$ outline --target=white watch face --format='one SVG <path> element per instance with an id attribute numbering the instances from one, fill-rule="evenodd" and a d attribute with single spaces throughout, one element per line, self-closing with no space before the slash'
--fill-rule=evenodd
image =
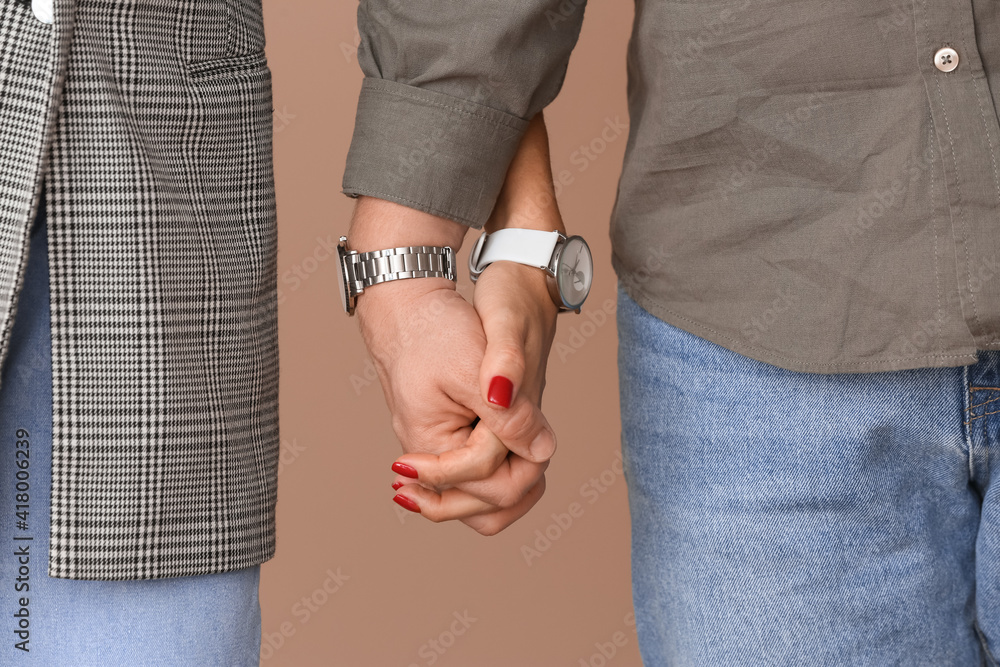
<path id="1" fill-rule="evenodd" d="M 574 236 L 567 239 L 561 251 L 556 269 L 556 280 L 560 295 L 565 305 L 572 310 L 580 308 L 587 297 L 591 288 L 593 276 L 593 262 L 590 250 L 585 241 L 579 236 Z"/>

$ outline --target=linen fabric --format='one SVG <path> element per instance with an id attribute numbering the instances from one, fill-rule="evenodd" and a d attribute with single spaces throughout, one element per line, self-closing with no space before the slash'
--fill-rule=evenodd
<path id="1" fill-rule="evenodd" d="M 555 180 L 571 198 L 574 179 L 628 132 L 624 163 L 611 222 L 612 262 L 629 295 L 662 320 L 742 354 L 787 369 L 820 373 L 858 372 L 970 364 L 981 350 L 1000 349 L 1000 9 L 992 0 L 845 0 L 761 0 L 636 0 L 633 31 L 627 52 L 629 119 L 595 117 L 583 103 L 576 113 L 592 122 L 593 134 L 580 137 L 580 150 L 556 162 Z M 365 74 L 343 192 L 391 200 L 478 228 L 486 221 L 527 122 L 557 96 L 583 21 L 585 0 L 512 0 L 508 2 L 361 0 L 359 62 Z M 608 44 L 609 58 L 621 51 Z"/>

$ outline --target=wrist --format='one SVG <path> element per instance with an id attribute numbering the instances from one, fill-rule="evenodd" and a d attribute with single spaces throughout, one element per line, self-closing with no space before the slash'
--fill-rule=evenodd
<path id="1" fill-rule="evenodd" d="M 510 261 L 498 261 L 487 266 L 477 281 L 473 297 L 473 303 L 479 311 L 484 297 L 489 304 L 496 301 L 496 290 L 500 289 L 508 295 L 508 307 L 513 307 L 524 316 L 532 318 L 555 319 L 559 309 L 551 297 L 546 273 L 538 268 Z"/>
<path id="2" fill-rule="evenodd" d="M 411 305 L 433 292 L 457 292 L 455 282 L 445 278 L 432 277 L 398 280 L 370 286 L 358 298 L 355 313 L 362 326 L 384 320 L 387 315 L 399 314 L 406 318 L 412 311 Z"/>
<path id="3" fill-rule="evenodd" d="M 362 196 L 358 198 L 348 234 L 350 248 L 359 252 L 366 252 L 390 248 L 409 246 L 450 246 L 457 252 L 461 246 L 468 228 L 464 225 L 442 217 L 427 213 L 392 202 L 371 197 Z"/>
<path id="4" fill-rule="evenodd" d="M 394 248 L 417 246 L 451 247 L 455 252 L 460 247 L 467 228 L 459 223 L 385 200 L 361 196 L 358 200 L 348 234 L 348 248 L 360 254 Z M 423 277 L 391 280 L 366 286 L 363 293 L 358 295 L 354 313 L 362 320 L 370 322 L 395 308 L 405 310 L 405 304 L 435 290 L 455 290 L 455 281 L 442 277 Z"/>
<path id="5" fill-rule="evenodd" d="M 543 117 L 540 113 L 532 119 L 519 147 L 518 153 L 511 162 L 503 188 L 499 194 L 491 216 L 483 230 L 491 232 L 506 228 L 520 228 L 547 231 L 558 231 L 565 235 L 565 230 L 557 204 L 548 148 L 548 139 Z"/>

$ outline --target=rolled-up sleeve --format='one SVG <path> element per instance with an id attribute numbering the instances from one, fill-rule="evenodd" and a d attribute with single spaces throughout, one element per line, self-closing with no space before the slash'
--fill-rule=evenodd
<path id="1" fill-rule="evenodd" d="M 529 119 L 554 99 L 562 85 L 570 54 L 578 38 L 586 0 L 362 0 L 357 14 L 361 41 L 357 52 L 364 76 L 342 190 L 349 196 L 367 195 L 392 201 L 478 228 L 487 221 Z"/>

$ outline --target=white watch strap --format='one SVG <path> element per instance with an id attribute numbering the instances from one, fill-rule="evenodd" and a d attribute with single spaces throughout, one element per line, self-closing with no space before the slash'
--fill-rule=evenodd
<path id="1" fill-rule="evenodd" d="M 470 269 L 473 275 L 477 276 L 491 263 L 502 260 L 515 262 L 548 270 L 553 253 L 562 236 L 558 231 L 548 231 L 514 228 L 507 228 L 483 236 L 470 258 Z"/>

